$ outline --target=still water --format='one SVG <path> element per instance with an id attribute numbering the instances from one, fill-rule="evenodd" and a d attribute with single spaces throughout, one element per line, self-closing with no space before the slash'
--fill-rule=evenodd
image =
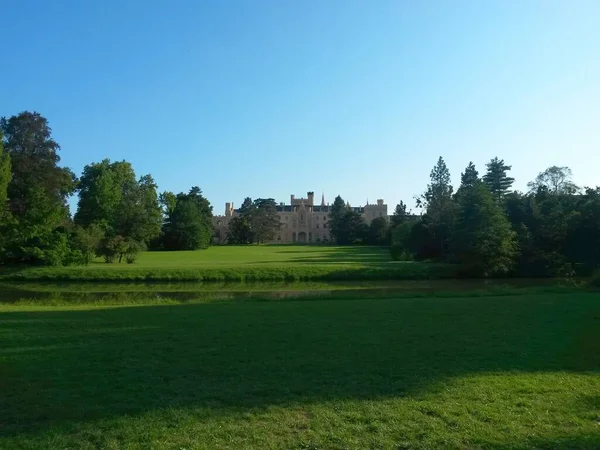
<path id="1" fill-rule="evenodd" d="M 82 303 L 127 300 L 169 299 L 182 302 L 202 299 L 209 300 L 248 299 L 277 299 L 311 297 L 325 297 L 343 293 L 345 297 L 377 297 L 408 294 L 429 294 L 437 292 L 451 293 L 461 291 L 495 291 L 512 288 L 549 287 L 564 285 L 564 281 L 548 280 L 510 279 L 512 280 L 445 280 L 334 282 L 226 283 L 139 283 L 122 282 L 102 283 L 44 283 L 0 284 L 0 302 L 7 303 L 22 301 L 51 302 L 58 299 L 64 302 Z"/>

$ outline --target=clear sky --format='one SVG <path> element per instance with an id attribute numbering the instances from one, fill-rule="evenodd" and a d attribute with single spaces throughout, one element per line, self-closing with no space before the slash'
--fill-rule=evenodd
<path id="1" fill-rule="evenodd" d="M 579 184 L 600 185 L 600 0 L 478 0 L 464 1 L 304 0 L 188 1 L 118 0 L 1 0 L 2 66 L 0 73 L 0 115 L 6 116 L 33 109 L 47 117 L 62 148 L 62 162 L 79 174 L 86 163 L 107 159 L 132 161 L 138 175 L 152 173 L 161 190 L 186 191 L 193 185 L 200 186 L 220 215 L 227 200 L 239 205 L 244 197 L 273 197 L 279 202 L 313 189 L 319 199 L 323 190 L 329 203 L 339 193 L 355 206 L 384 197 L 391 209 L 401 199 L 413 205 L 413 197 L 425 189 L 431 168 L 441 154 L 447 161 L 455 186 L 470 159 L 482 173 L 486 161 L 497 155 L 511 165 L 519 189 L 549 165 L 570 165 Z"/>

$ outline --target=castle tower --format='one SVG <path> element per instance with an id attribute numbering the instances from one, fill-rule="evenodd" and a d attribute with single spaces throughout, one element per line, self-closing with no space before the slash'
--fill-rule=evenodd
<path id="1" fill-rule="evenodd" d="M 324 191 L 322 194 L 321 207 L 324 207 L 325 205 Z"/>

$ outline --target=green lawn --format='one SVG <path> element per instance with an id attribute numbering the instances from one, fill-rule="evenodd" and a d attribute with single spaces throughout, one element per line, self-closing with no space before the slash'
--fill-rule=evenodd
<path id="1" fill-rule="evenodd" d="M 0 271 L 0 280 L 61 280 L 84 281 L 141 280 L 164 281 L 214 281 L 225 280 L 234 281 L 257 280 L 336 280 L 359 279 L 409 279 L 450 278 L 454 273 L 454 267 L 444 264 L 422 263 L 405 263 L 392 261 L 388 249 L 379 247 L 280 246 L 254 245 L 250 246 L 216 246 L 200 251 L 164 252 L 144 252 L 135 264 L 105 264 L 100 258 L 88 266 L 64 267 L 43 267 L 13 268 Z"/>
<path id="2" fill-rule="evenodd" d="M 352 299 L 345 298 L 275 301 L 206 302 L 105 308 L 85 306 L 59 307 L 0 305 L 0 448 L 154 449 L 283 448 L 287 449 L 442 448 L 600 448 L 600 294 L 576 292 L 569 294 L 520 295 L 496 297 Z"/>

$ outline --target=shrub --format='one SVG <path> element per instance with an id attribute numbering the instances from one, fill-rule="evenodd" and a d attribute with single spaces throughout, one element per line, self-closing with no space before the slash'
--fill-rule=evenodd
<path id="1" fill-rule="evenodd" d="M 404 246 L 400 244 L 393 244 L 390 248 L 391 257 L 395 261 L 411 261 L 414 259 L 412 254 L 404 248 Z"/>

